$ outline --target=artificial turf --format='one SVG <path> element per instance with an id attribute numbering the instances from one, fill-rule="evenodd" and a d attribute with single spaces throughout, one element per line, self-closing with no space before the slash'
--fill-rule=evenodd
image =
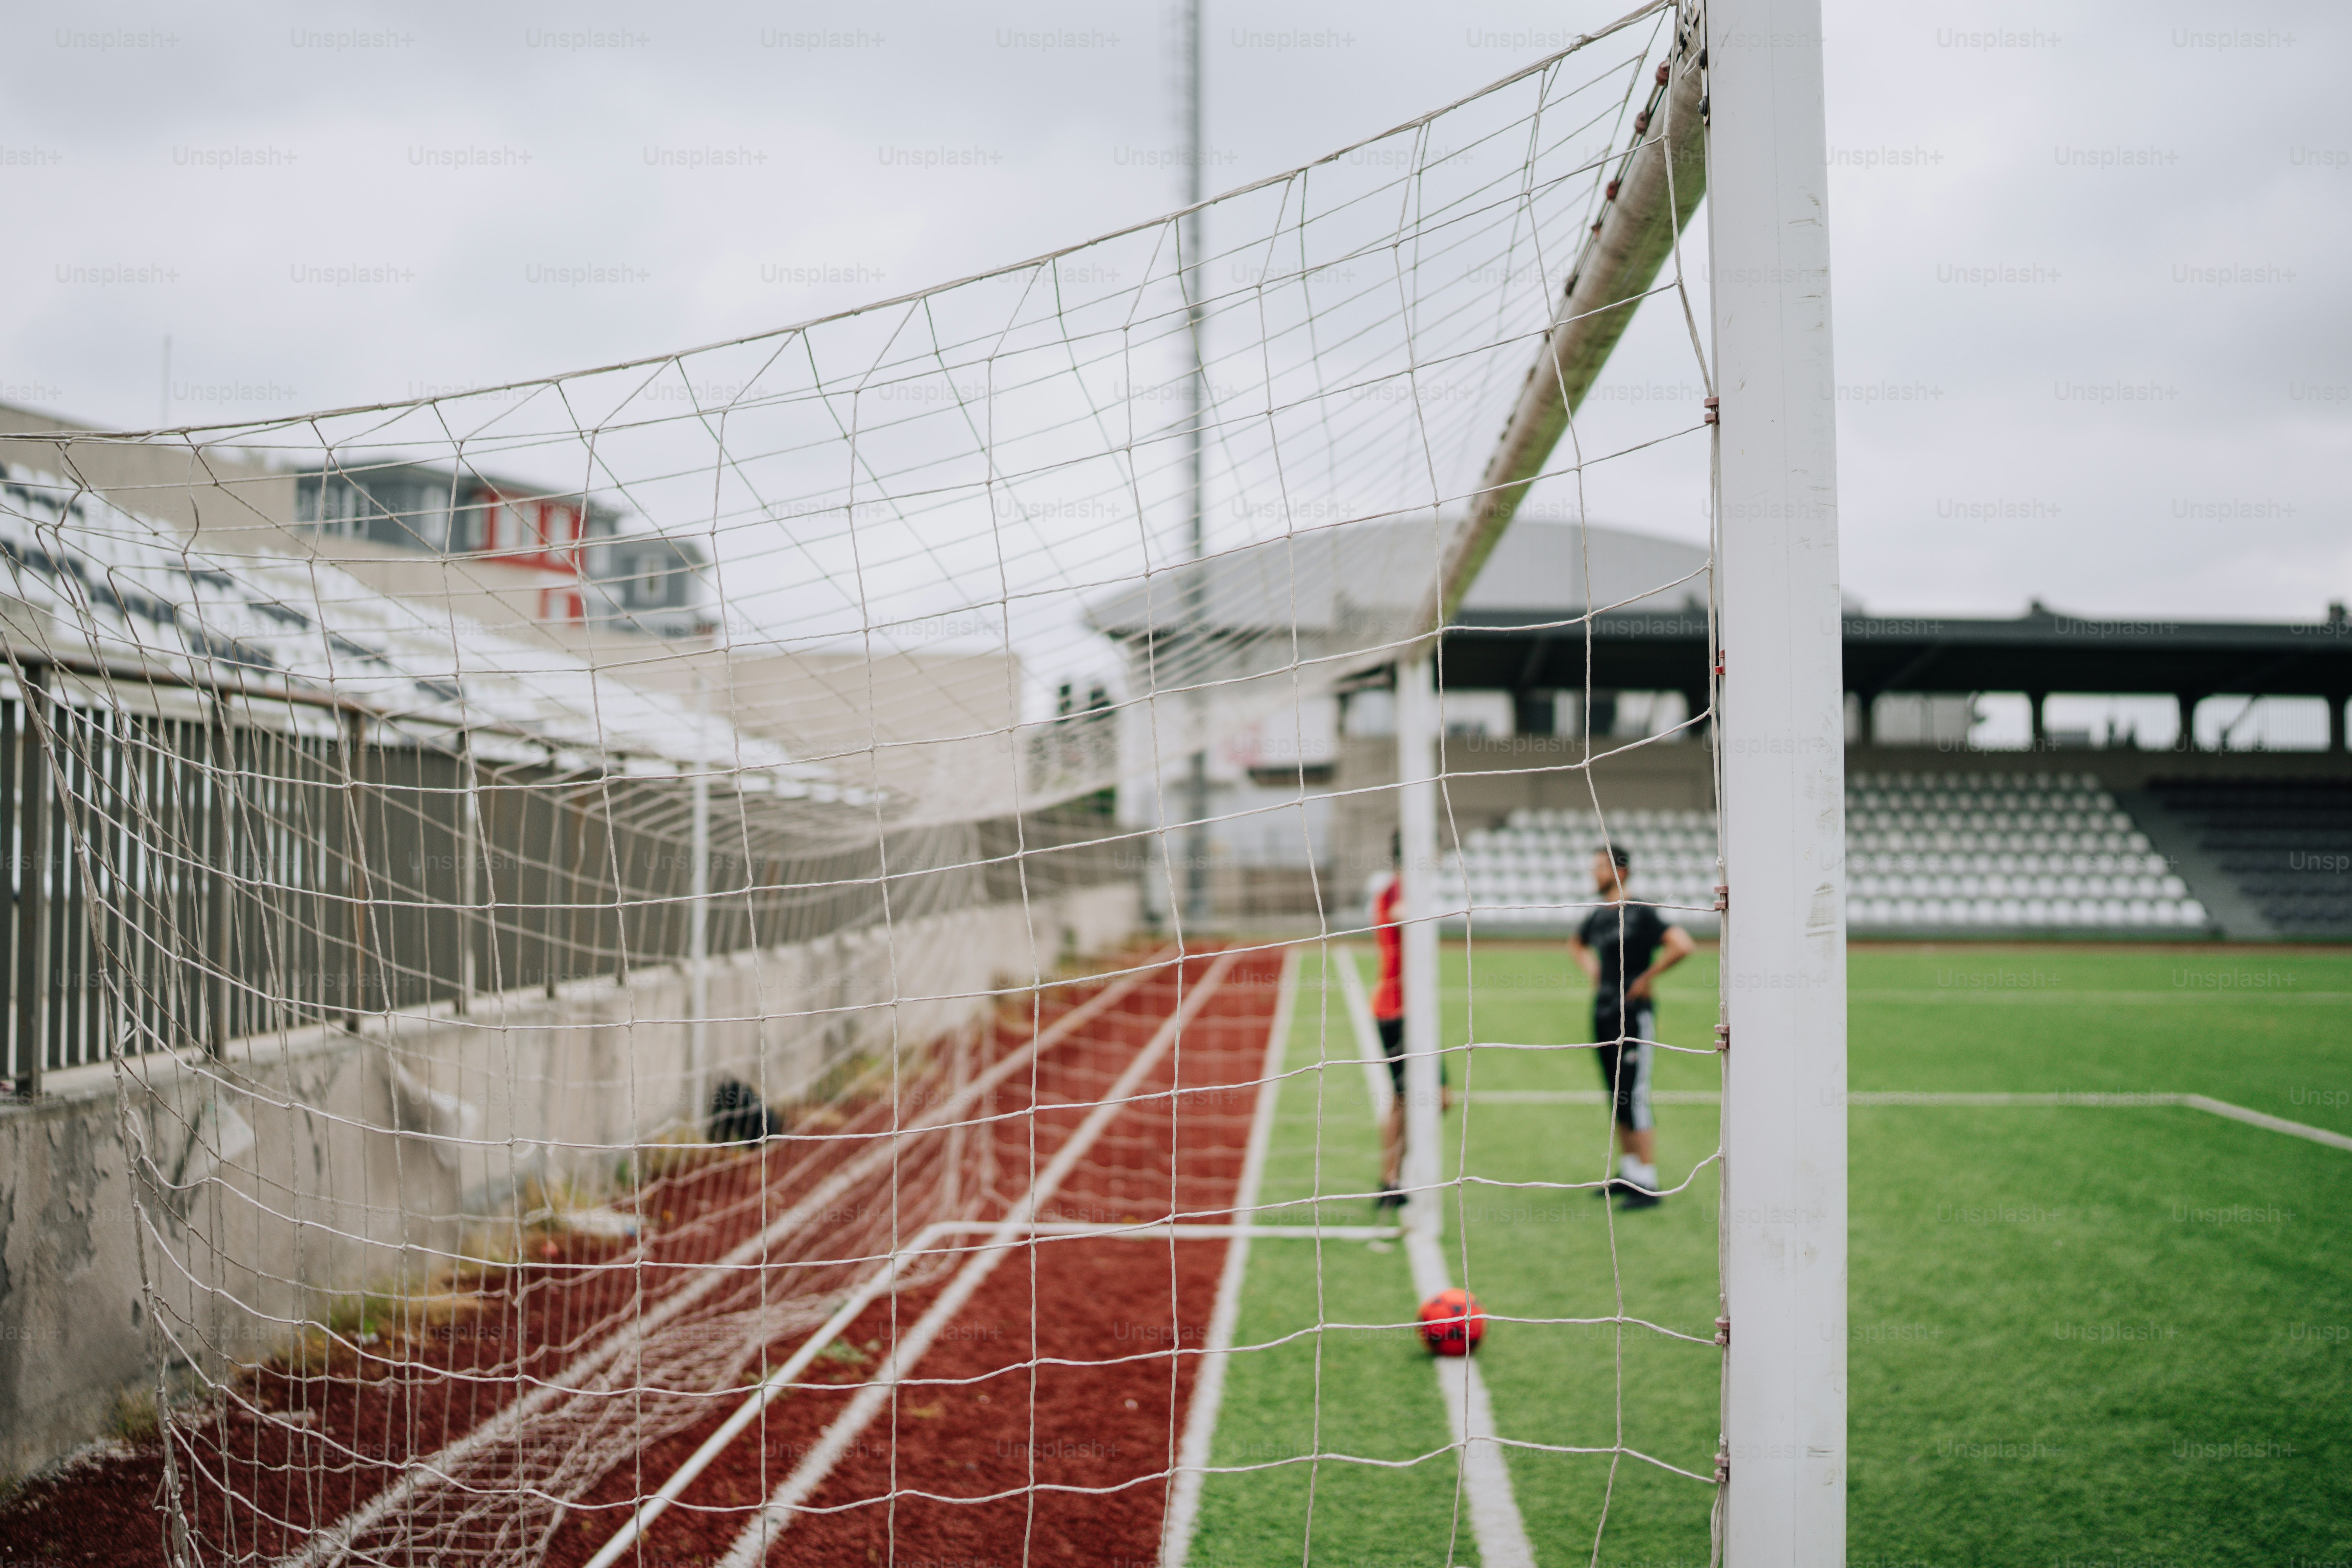
<path id="1" fill-rule="evenodd" d="M 2179 1107 L 1857 1106 L 1851 1114 L 1849 1563 L 2336 1562 L 2352 1554 L 2352 1256 L 2338 1243 L 2352 1217 L 2352 1153 Z M 1703 1474 L 1715 1449 L 1717 1357 L 1711 1346 L 1639 1329 L 1507 1320 L 1626 1315 L 1704 1340 L 1716 1314 L 1713 1170 L 1656 1210 L 1620 1215 L 1580 1192 L 1488 1184 L 1593 1181 L 1607 1157 L 1604 1107 L 1488 1100 L 1491 1091 L 1598 1088 L 1589 1055 L 1480 1050 L 1454 1057 L 1450 1076 L 1475 1095 L 1448 1116 L 1448 1171 L 1465 1174 L 1446 1241 L 1454 1273 L 1500 1316 L 1479 1356 L 1502 1435 L 1523 1443 L 1626 1448 Z M 1851 1081 L 1855 1089 L 2191 1092 L 2352 1133 L 2352 952 L 2067 947 L 1856 947 L 1849 956 Z M 1211 1479 L 1192 1560 L 1203 1565 L 1298 1560 L 1364 1565 L 1476 1562 L 1447 1453 L 1401 1471 L 1328 1460 Z M 1426 1360 L 1403 1332 L 1332 1329 L 1234 1359 L 1214 1462 L 1257 1465 L 1313 1452 L 1397 1460 L 1442 1449 L 1447 1428 Z M 1649 1567 L 1706 1563 L 1708 1487 L 1633 1458 L 1517 1449 L 1509 1459 L 1518 1504 L 1540 1558 Z M 1374 1157 L 1368 1097 L 1338 991 L 1307 949 L 1288 1060 L 1301 1074 L 1284 1089 L 1264 1201 L 1325 1200 L 1322 1218 L 1360 1224 Z M 1258 1345 L 1326 1323 L 1400 1323 L 1412 1305 L 1402 1254 L 1284 1239 L 1253 1249 L 1238 1342 Z M 1458 943 L 1444 952 L 1447 1040 L 1464 1041 L 1474 994 L 1478 1039 L 1535 1045 L 1584 1037 L 1585 988 L 1558 945 L 1480 942 L 1474 967 Z M 1704 951 L 1661 985 L 1661 1037 L 1703 1045 L 1715 1021 L 1713 955 Z M 1714 1106 L 1661 1107 L 1661 1170 L 1679 1182 L 1716 1146 Z M 1656 1073 L 1661 1089 L 1716 1088 L 1714 1058 L 1665 1053 Z"/>

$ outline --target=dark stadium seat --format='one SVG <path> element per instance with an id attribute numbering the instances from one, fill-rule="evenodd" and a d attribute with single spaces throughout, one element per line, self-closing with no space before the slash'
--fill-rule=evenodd
<path id="1" fill-rule="evenodd" d="M 2168 809 L 2188 825 L 2250 902 L 2281 932 L 2295 935 L 2352 935 L 2352 781 L 2254 779 L 2225 782 L 2158 779 L 2148 786 Z"/>

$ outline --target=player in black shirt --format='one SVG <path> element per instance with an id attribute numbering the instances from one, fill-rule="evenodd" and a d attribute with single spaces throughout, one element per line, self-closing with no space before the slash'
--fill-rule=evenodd
<path id="1" fill-rule="evenodd" d="M 1594 984 L 1593 1037 L 1603 1081 L 1613 1099 L 1620 1161 L 1619 1176 L 1597 1188 L 1597 1195 L 1619 1193 L 1624 1207 L 1646 1207 L 1658 1204 L 1651 1084 L 1654 1014 L 1652 986 L 1656 977 L 1695 951 L 1695 942 L 1681 927 L 1667 923 L 1654 907 L 1629 902 L 1625 887 L 1631 858 L 1623 849 L 1606 846 L 1593 857 L 1593 877 L 1602 905 L 1591 914 L 1570 943 L 1570 954 Z"/>

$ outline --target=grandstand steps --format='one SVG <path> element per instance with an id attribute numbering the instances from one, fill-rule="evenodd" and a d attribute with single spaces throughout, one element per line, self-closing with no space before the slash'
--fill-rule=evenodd
<path id="1" fill-rule="evenodd" d="M 1847 928 L 1859 939 L 2205 940 L 2228 930 L 2130 814 L 2090 773 L 2017 768 L 1997 772 L 1855 772 L 1847 778 Z M 1551 935 L 1573 929 L 1592 908 L 1591 858 L 1603 837 L 1632 854 L 1633 894 L 1698 934 L 1713 934 L 1716 835 L 1712 811 L 1648 807 L 1607 811 L 1601 818 L 1579 810 L 1516 808 L 1501 825 L 1469 830 L 1441 865 L 1439 920 L 1451 930 L 1476 923 L 1490 934 Z M 2237 929 L 2264 936 L 2262 912 L 2242 899 L 2231 910 Z M 2228 893 L 2234 890 L 2217 862 L 2203 879 Z"/>
<path id="2" fill-rule="evenodd" d="M 1856 940 L 2326 941 L 2352 937 L 2352 758 L 2342 752 L 2146 752 L 2125 748 L 2028 752 L 1862 745 L 1847 750 L 1849 933 Z M 1634 897 L 1666 904 L 1697 933 L 1711 928 L 1712 750 L 1701 741 L 1609 742 L 1593 755 L 1573 736 L 1447 736 L 1444 746 L 1445 928 L 1463 930 L 1465 893 L 1484 935 L 1557 938 L 1591 910 L 1590 848 L 1601 834 L 1594 805 L 1634 852 Z M 1318 879 L 1321 897 L 1360 919 L 1367 871 L 1386 867 L 1393 829 L 1393 741 L 1384 736 L 1349 736 L 1334 780 L 1330 874 Z M 2220 793 L 2252 785 L 2273 792 L 2248 813 Z"/>
<path id="3" fill-rule="evenodd" d="M 2201 841 L 2197 826 L 2172 811 L 2156 793 L 2147 789 L 2114 791 L 2116 802 L 2202 903 L 2223 939 L 2237 941 L 2273 941 L 2282 935 Z"/>
<path id="4" fill-rule="evenodd" d="M 2180 829 L 2182 837 L 2216 868 L 2216 878 L 2280 940 L 2352 938 L 2352 782 L 2288 775 L 2217 779 L 2168 776 L 2150 780 L 2147 794 Z"/>

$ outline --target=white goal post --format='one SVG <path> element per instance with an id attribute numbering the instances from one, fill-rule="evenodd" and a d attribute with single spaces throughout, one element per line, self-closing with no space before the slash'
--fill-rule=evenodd
<path id="1" fill-rule="evenodd" d="M 1432 623 L 1445 626 L 1601 367 L 1705 190 L 1712 195 L 1708 229 L 1716 452 L 1714 733 L 1725 889 L 1720 1000 L 1727 1049 L 1720 1232 L 1724 1301 L 1723 1551 L 1732 1568 L 1837 1563 L 1844 1559 L 1846 1200 L 1843 690 L 1821 25 L 1818 0 L 1710 0 L 1658 82 L 1664 132 L 1626 163 L 1490 467 L 1468 526 L 1454 536 L 1436 576 Z M 1408 1225 L 1443 1231 L 1437 938 L 1441 709 L 1426 646 L 1398 661 L 1396 713 L 1404 936 Z"/>
<path id="2" fill-rule="evenodd" d="M 1736 1568 L 1842 1563 L 1845 1558 L 1846 1162 L 1843 692 L 1821 18 L 1819 0 L 1712 0 L 1708 8 L 1710 247 L 1717 426 L 1718 772 L 1727 891 L 1721 960 L 1727 1039 L 1722 1257 L 1729 1342 L 1724 1378 L 1727 1561 Z"/>
<path id="3" fill-rule="evenodd" d="M 0 1071 L 84 1131 L 27 1148 L 122 1212 L 109 1289 L 46 1278 L 0 1302 L 90 1369 L 142 1325 L 173 1561 L 314 1568 L 361 1563 L 1255 1560 L 1270 1524 L 1319 1556 L 1579 1560 L 1832 1563 L 1843 1548 L 1844 1239 L 1841 719 L 1817 0 L 1632 0 L 1624 16 L 1416 121 L 1161 217 L 894 300 L 641 361 L 268 423 L 155 432 L 0 431 L 0 835 L 26 845 L 0 896 Z M 1666 1033 L 1605 984 L 1587 1036 L 1559 938 L 1605 933 L 1582 887 L 1596 846 L 1640 868 L 1636 893 L 1601 872 L 1620 953 L 1725 921 L 1717 1010 L 1675 998 Z M 1405 1163 L 1391 1139 L 1392 1021 L 1376 1026 L 1354 963 L 1402 836 Z M 1709 546 L 1616 526 L 1699 513 Z M 1418 1306 L 1459 1288 L 1489 1329 Z"/>

